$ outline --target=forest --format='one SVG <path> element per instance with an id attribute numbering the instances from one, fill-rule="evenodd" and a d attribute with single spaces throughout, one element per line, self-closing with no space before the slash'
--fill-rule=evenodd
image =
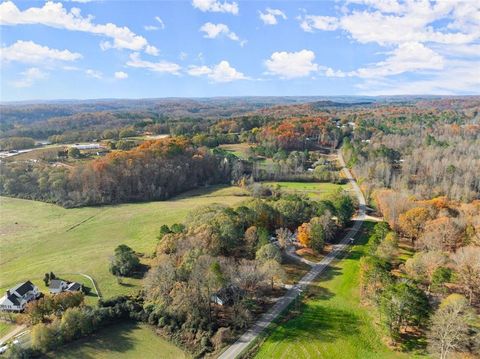
<path id="1" fill-rule="evenodd" d="M 292 99 L 178 101 L 52 105 L 40 105 L 39 118 L 33 116 L 35 106 L 9 107 L 2 125 L 2 150 L 27 149 L 39 139 L 49 138 L 48 155 L 31 155 L 42 149 L 36 147 L 24 157 L 11 156 L 0 162 L 0 195 L 51 202 L 68 208 L 168 199 L 185 191 L 217 184 L 229 184 L 244 189 L 245 200 L 238 205 L 218 204 L 198 208 L 183 222 L 159 227 L 154 254 L 141 254 L 121 243 L 110 258 L 110 273 L 121 283 L 123 277 L 138 276 L 144 279 L 140 293 L 103 300 L 94 308 L 83 305 L 82 298 L 63 298 L 69 302 L 57 312 L 36 307 L 29 308 L 26 314 L 34 325 L 32 333 L 35 355 L 49 352 L 70 341 L 90 335 L 103 326 L 126 319 L 145 322 L 198 357 L 222 350 L 272 304 L 269 298 L 281 296 L 285 289 L 285 251 L 294 241 L 314 259 L 323 256 L 349 228 L 358 203 L 343 189 L 317 199 L 306 193 L 291 193 L 261 182 L 278 181 L 347 183 L 335 154 L 340 150 L 366 197 L 369 214 L 378 221 L 368 237 L 367 253 L 358 259 L 361 305 L 369 308 L 389 348 L 410 354 L 419 353 L 445 358 L 454 354 L 476 355 L 480 350 L 480 330 L 478 326 L 480 273 L 480 97 L 424 99 L 407 97 L 390 100 L 340 102 Z M 78 150 L 76 142 L 90 141 L 103 152 Z M 150 139 L 158 134 L 169 135 L 164 138 Z"/>

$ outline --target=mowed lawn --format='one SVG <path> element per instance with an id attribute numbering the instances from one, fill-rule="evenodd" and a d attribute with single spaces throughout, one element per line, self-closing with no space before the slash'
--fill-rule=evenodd
<path id="1" fill-rule="evenodd" d="M 149 255 L 153 253 L 157 243 L 157 236 L 161 225 L 184 221 L 188 213 L 203 205 L 218 203 L 233 205 L 246 199 L 244 191 L 236 187 L 214 186 L 205 189 L 188 192 L 176 198 L 166 201 L 71 209 L 67 209 L 54 205 L 33 201 L 0 197 L 0 290 L 4 291 L 17 283 L 29 279 L 41 287 L 44 273 L 52 271 L 57 275 L 70 279 L 69 273 L 86 273 L 95 279 L 103 296 L 107 297 L 131 292 L 140 286 L 140 279 L 125 279 L 122 285 L 118 284 L 116 278 L 109 273 L 109 262 L 115 247 L 120 244 L 130 245 L 135 251 Z"/>
<path id="2" fill-rule="evenodd" d="M 0 338 L 6 335 L 15 328 L 15 324 L 11 323 L 7 323 L 7 322 L 0 321 Z"/>
<path id="3" fill-rule="evenodd" d="M 319 200 L 323 199 L 329 195 L 333 193 L 339 189 L 343 189 L 347 190 L 349 187 L 346 185 L 341 185 L 332 183 L 308 182 L 281 182 L 267 181 L 262 184 L 273 187 L 279 186 L 282 191 L 289 193 L 297 193 L 306 195 L 310 197 L 315 200 Z"/>
<path id="4" fill-rule="evenodd" d="M 255 357 L 259 359 L 268 358 L 340 358 L 344 359 L 353 358 L 365 359 L 376 358 L 407 358 L 418 357 L 411 354 L 398 353 L 391 350 L 383 343 L 381 331 L 375 324 L 376 319 L 370 308 L 360 305 L 359 288 L 359 259 L 364 252 L 367 238 L 365 231 L 363 237 L 345 259 L 334 263 L 332 267 L 320 277 L 318 281 L 309 288 L 305 303 L 300 304 L 299 314 L 289 319 L 286 315 L 270 327 L 269 335 L 261 345 Z M 366 223 L 364 228 L 371 228 L 374 224 Z"/>
<path id="5" fill-rule="evenodd" d="M 173 344 L 155 334 L 153 330 L 145 324 L 131 323 L 123 323 L 110 326 L 106 328 L 86 339 L 77 341 L 57 351 L 49 357 L 54 358 L 73 359 L 73 358 L 96 359 L 135 359 L 139 358 L 146 359 L 154 358 L 175 359 L 189 358 L 189 355 Z"/>

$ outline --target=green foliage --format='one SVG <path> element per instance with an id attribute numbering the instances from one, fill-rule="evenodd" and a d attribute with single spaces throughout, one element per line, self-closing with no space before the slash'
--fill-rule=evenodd
<path id="1" fill-rule="evenodd" d="M 35 146 L 35 142 L 33 138 L 27 137 L 10 137 L 8 138 L 4 138 L 0 139 L 0 150 L 4 151 L 5 150 L 17 150 L 33 148 Z"/>
<path id="2" fill-rule="evenodd" d="M 396 341 L 400 339 L 401 331 L 409 325 L 419 325 L 423 323 L 428 319 L 430 308 L 428 299 L 424 292 L 413 283 L 401 282 L 400 283 L 392 284 L 385 288 L 381 296 L 380 303 L 380 310 L 382 314 L 382 318 L 387 328 L 392 339 Z"/>
<path id="3" fill-rule="evenodd" d="M 355 211 L 354 203 L 351 197 L 347 194 L 345 194 L 339 191 L 333 196 L 332 201 L 335 208 L 335 212 L 338 218 L 340 225 L 343 226 L 347 224 L 350 220 Z"/>
<path id="4" fill-rule="evenodd" d="M 315 217 L 311 219 L 310 224 L 310 230 L 309 237 L 310 235 L 310 240 L 309 244 L 311 248 L 318 252 L 322 252 L 325 242 L 325 232 L 322 221 L 319 217 Z"/>
<path id="5" fill-rule="evenodd" d="M 131 275 L 134 270 L 139 266 L 140 262 L 138 258 L 134 252 L 131 248 L 125 245 L 121 244 L 115 250 L 114 257 L 111 262 L 110 269 L 111 273 L 118 276 L 127 276 Z"/>
<path id="6" fill-rule="evenodd" d="M 68 150 L 68 155 L 69 157 L 77 159 L 81 157 L 81 154 L 79 149 L 75 147 L 70 147 Z"/>
<path id="7" fill-rule="evenodd" d="M 171 232 L 176 233 L 180 233 L 184 231 L 186 227 L 183 224 L 179 223 L 175 223 L 170 226 L 170 228 Z"/>
<path id="8" fill-rule="evenodd" d="M 279 263 L 282 261 L 282 257 L 280 249 L 275 245 L 273 244 L 264 244 L 256 253 L 256 259 L 262 261 L 260 262 L 264 262 L 270 260 L 274 260 Z"/>
<path id="9" fill-rule="evenodd" d="M 452 269 L 444 267 L 439 267 L 433 272 L 431 282 L 431 287 L 432 291 L 439 292 L 446 292 L 446 287 L 445 289 L 444 284 L 450 282 L 452 278 L 452 273 L 453 273 Z"/>

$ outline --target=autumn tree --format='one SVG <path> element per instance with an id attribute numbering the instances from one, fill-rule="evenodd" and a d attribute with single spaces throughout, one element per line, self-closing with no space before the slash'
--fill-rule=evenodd
<path id="1" fill-rule="evenodd" d="M 443 300 L 438 309 L 431 318 L 431 326 L 427 336 L 429 351 L 433 354 L 437 355 L 441 359 L 446 359 L 450 353 L 461 351 L 465 348 L 468 343 L 470 326 L 469 323 L 474 317 L 473 310 L 470 308 L 466 299 L 460 295 L 456 294 L 452 294 Z"/>
<path id="2" fill-rule="evenodd" d="M 263 245 L 256 253 L 256 259 L 262 262 L 273 260 L 279 263 L 282 261 L 282 256 L 280 250 L 276 245 L 269 243 L 270 244 Z"/>
<path id="3" fill-rule="evenodd" d="M 396 256 L 398 252 L 398 238 L 395 232 L 389 232 L 386 236 L 384 240 L 379 244 L 376 250 L 375 255 L 379 258 L 387 262 L 391 262 Z"/>
<path id="4" fill-rule="evenodd" d="M 276 230 L 276 237 L 278 241 L 281 248 L 285 248 L 290 244 L 292 237 L 293 234 L 292 233 L 288 228 L 280 228 Z"/>
<path id="5" fill-rule="evenodd" d="M 451 256 L 455 264 L 455 270 L 457 279 L 459 283 L 463 288 L 469 299 L 469 303 L 472 304 L 474 298 L 479 298 L 480 292 L 480 247 L 468 246 L 459 249 L 456 253 Z"/>
<path id="6" fill-rule="evenodd" d="M 308 223 L 303 223 L 302 225 L 298 227 L 297 232 L 297 238 L 301 245 L 305 247 L 309 247 L 310 241 L 310 224 Z"/>
<path id="7" fill-rule="evenodd" d="M 425 225 L 425 222 L 430 218 L 430 214 L 427 208 L 423 207 L 414 207 L 403 213 L 399 215 L 398 224 L 400 228 L 404 235 L 411 239 L 413 245 L 421 234 Z"/>

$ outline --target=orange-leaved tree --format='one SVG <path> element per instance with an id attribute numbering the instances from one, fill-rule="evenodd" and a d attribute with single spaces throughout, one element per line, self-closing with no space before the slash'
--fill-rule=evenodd
<path id="1" fill-rule="evenodd" d="M 304 247 L 308 247 L 310 242 L 310 224 L 308 223 L 303 223 L 302 225 L 298 227 L 297 239 Z"/>
<path id="2" fill-rule="evenodd" d="M 426 221 L 430 219 L 430 214 L 427 208 L 423 207 L 415 207 L 401 214 L 400 214 L 398 223 L 401 230 L 405 235 L 411 239 L 412 243 L 421 235 L 426 222 Z"/>

